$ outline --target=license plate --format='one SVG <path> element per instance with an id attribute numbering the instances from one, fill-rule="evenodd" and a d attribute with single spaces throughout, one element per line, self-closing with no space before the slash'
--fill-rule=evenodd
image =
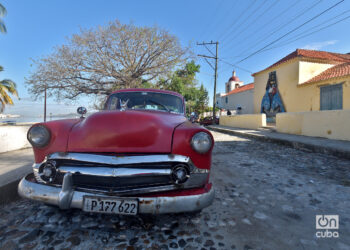
<path id="1" fill-rule="evenodd" d="M 131 215 L 136 215 L 138 210 L 138 200 L 136 199 L 111 198 L 107 197 L 85 196 L 84 196 L 83 203 L 83 211 L 89 212 L 104 213 L 120 214 Z"/>

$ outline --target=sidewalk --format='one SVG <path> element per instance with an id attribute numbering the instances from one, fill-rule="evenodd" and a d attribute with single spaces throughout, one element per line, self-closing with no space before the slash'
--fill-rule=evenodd
<path id="1" fill-rule="evenodd" d="M 14 151 L 10 151 L 5 153 L 0 153 L 0 205 L 15 199 L 18 197 L 17 192 L 17 186 L 20 179 L 32 171 L 32 165 L 34 160 L 32 148 L 23 149 Z"/>
<path id="2" fill-rule="evenodd" d="M 328 154 L 336 156 L 350 159 L 350 141 L 334 140 L 323 138 L 298 135 L 285 134 L 276 132 L 266 129 L 259 130 L 255 130 L 239 128 L 228 127 L 219 125 L 212 125 L 207 127 L 208 129 L 219 132 L 231 134 L 244 137 L 273 142 L 278 143 L 296 148 L 315 152 Z"/>

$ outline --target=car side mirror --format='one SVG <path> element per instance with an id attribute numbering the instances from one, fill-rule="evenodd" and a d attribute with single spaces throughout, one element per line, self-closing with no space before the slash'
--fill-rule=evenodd
<path id="1" fill-rule="evenodd" d="M 77 113 L 81 115 L 80 119 L 81 118 L 84 118 L 84 116 L 87 112 L 87 109 L 84 107 L 79 107 L 78 106 Z"/>

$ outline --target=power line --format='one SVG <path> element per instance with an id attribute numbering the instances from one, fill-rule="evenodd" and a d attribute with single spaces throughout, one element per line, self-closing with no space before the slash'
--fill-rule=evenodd
<path id="1" fill-rule="evenodd" d="M 268 51 L 277 48 L 279 48 L 292 43 L 303 38 L 311 35 L 318 32 L 323 30 L 336 24 L 346 20 L 346 19 L 350 18 L 350 16 L 346 17 L 319 29 L 315 31 L 313 31 L 315 28 L 319 28 L 322 25 L 336 19 L 341 16 L 349 12 L 350 12 L 350 9 L 345 11 L 340 14 L 330 18 L 306 30 L 288 39 L 283 42 L 276 44 L 276 46 L 269 48 L 263 50 L 262 52 Z M 228 59 L 233 58 L 231 57 L 229 58 L 225 58 Z M 312 31 L 312 32 L 308 32 L 310 31 Z M 239 56 L 234 56 L 237 57 Z"/>
<path id="2" fill-rule="evenodd" d="M 233 64 L 222 59 L 220 59 L 218 60 L 226 64 L 234 67 L 249 73 L 253 73 L 253 72 L 247 69 L 241 67 L 235 64 Z"/>
<path id="3" fill-rule="evenodd" d="M 248 18 L 252 16 L 259 10 L 262 5 L 264 5 L 267 0 L 263 0 L 265 1 L 262 1 L 260 5 L 255 9 L 254 9 L 252 13 L 247 16 L 241 23 L 244 24 L 247 19 Z M 226 39 L 230 37 L 234 37 L 234 35 L 239 34 L 238 31 L 239 31 L 243 28 L 241 27 L 248 27 L 241 25 L 243 26 L 238 26 L 238 28 L 234 30 L 231 34 L 232 35 L 227 36 Z M 224 39 L 220 42 L 224 42 L 226 40 Z"/>
<path id="4" fill-rule="evenodd" d="M 205 36 L 209 29 L 208 28 L 212 26 L 213 23 L 212 22 L 209 18 L 208 21 L 206 25 L 202 27 L 204 28 L 199 37 L 202 38 Z M 217 12 L 217 11 L 224 1 L 225 0 L 221 0 L 216 6 L 215 11 L 214 9 L 214 13 Z"/>
<path id="5" fill-rule="evenodd" d="M 261 14 L 254 19 L 247 27 L 247 28 L 249 27 L 253 24 L 263 16 L 269 12 L 274 6 L 275 5 L 279 2 L 279 0 L 275 0 L 277 1 L 271 2 L 272 4 L 267 6 L 266 9 L 263 9 Z M 242 38 L 238 41 L 244 40 L 249 37 L 253 34 L 255 33 L 249 33 L 248 35 L 243 38 Z M 300 1 L 302 0 L 298 0 L 296 1 Z M 285 9 L 288 10 L 290 9 Z M 230 48 L 232 47 L 231 45 Z M 245 29 L 247 30 L 249 29 Z M 241 34 L 243 34 L 242 32 Z"/>
<path id="6" fill-rule="evenodd" d="M 213 27 L 217 27 L 221 23 L 225 23 L 227 22 L 222 22 L 229 17 L 231 16 L 229 15 L 234 8 L 236 8 L 236 3 L 238 3 L 238 1 L 232 1 L 233 4 L 232 4 L 230 8 L 227 8 L 227 10 L 224 15 L 222 15 L 220 19 L 219 18 Z M 212 33 L 211 35 L 215 37 L 215 33 L 219 30 L 215 29 Z M 222 18 L 223 16 L 224 18 L 224 19 Z"/>
<path id="7" fill-rule="evenodd" d="M 237 20 L 239 20 L 239 18 L 243 17 L 247 11 L 248 10 L 252 7 L 257 0 L 254 0 L 253 4 L 249 4 L 249 2 L 247 7 L 248 8 L 246 8 L 238 15 L 236 17 L 233 21 L 228 27 L 228 30 L 232 30 L 232 28 L 236 26 L 236 24 L 235 26 Z M 220 40 L 220 38 L 224 35 L 225 38 L 227 34 L 227 30 L 226 29 L 220 34 L 218 39 Z"/>
<path id="8" fill-rule="evenodd" d="M 208 48 L 206 44 L 203 44 L 205 47 L 209 52 L 211 54 L 214 56 L 216 55 Z"/>
<path id="9" fill-rule="evenodd" d="M 349 12 L 350 12 L 350 9 L 345 11 L 340 14 L 330 18 L 304 31 L 290 38 L 285 41 L 286 42 L 290 41 L 298 37 L 303 35 L 308 32 L 316 28 L 318 28 L 324 24 L 334 20 L 343 15 Z"/>
<path id="10" fill-rule="evenodd" d="M 204 58 L 209 64 L 212 68 L 212 66 L 207 59 L 208 58 L 215 59 L 214 77 L 214 85 L 213 102 L 213 119 L 215 119 L 216 115 L 215 116 L 216 98 L 216 87 L 217 83 L 218 59 L 218 42 L 211 42 L 213 41 L 209 42 L 197 43 L 197 45 L 201 46 L 212 45 L 216 44 L 216 52 L 214 58 L 213 56 L 201 55 L 197 55 Z"/>
<path id="11" fill-rule="evenodd" d="M 341 3 L 345 1 L 343 0 L 341 0 L 327 9 L 313 17 L 307 21 L 300 25 L 288 32 L 278 38 L 266 45 L 262 48 L 254 52 L 242 59 L 235 63 L 239 63 L 242 62 L 256 54 L 260 52 L 266 48 L 280 40 L 285 37 L 302 27 L 308 23 L 312 21 L 330 10 L 334 8 Z"/>
<path id="12" fill-rule="evenodd" d="M 272 32 L 265 36 L 264 36 L 257 40 L 257 42 L 253 45 L 248 47 L 250 48 L 246 50 L 239 54 L 239 56 L 241 56 L 249 51 L 253 48 L 257 47 L 262 41 L 266 40 L 266 38 L 270 37 L 281 30 L 282 27 L 285 27 L 292 23 L 300 17 L 305 14 L 310 10 L 322 2 L 322 0 L 318 0 L 318 1 L 314 3 L 310 6 L 306 8 L 300 13 L 295 16 L 294 16 L 289 20 L 281 24 L 275 28 Z"/>
<path id="13" fill-rule="evenodd" d="M 218 76 L 219 75 L 223 72 L 227 71 L 228 69 L 232 69 L 232 66 L 227 64 L 224 64 L 224 66 L 222 66 L 218 72 Z"/>
<path id="14" fill-rule="evenodd" d="M 321 31 L 337 24 L 350 18 L 350 15 L 346 17 L 339 20 L 335 22 L 325 26 L 317 30 L 303 35 L 304 34 L 300 34 L 296 36 L 293 37 L 297 39 L 288 39 L 285 43 L 281 44 L 277 44 L 277 46 L 273 47 L 264 50 L 262 51 L 267 51 L 273 49 L 285 46 L 303 38 L 311 35 Z M 345 12 L 349 12 L 350 10 L 349 10 Z M 313 28 L 316 27 L 315 25 Z M 338 16 L 340 16 L 339 14 Z M 329 21 L 328 19 L 327 21 Z M 323 23 L 325 23 L 324 21 Z"/>
<path id="15" fill-rule="evenodd" d="M 222 42 L 224 42 L 229 36 L 230 38 L 230 34 L 235 33 L 238 28 L 239 30 L 239 28 L 247 19 L 248 18 L 255 13 L 258 9 L 259 8 L 253 9 L 252 13 L 247 14 L 245 18 L 244 19 L 242 15 L 242 17 L 236 24 L 236 26 L 233 30 L 232 28 L 232 33 L 229 33 L 229 32 L 222 38 Z M 252 8 L 255 5 L 256 1 L 257 0 L 255 0 L 248 9 Z M 248 13 L 248 11 L 246 12 Z"/>

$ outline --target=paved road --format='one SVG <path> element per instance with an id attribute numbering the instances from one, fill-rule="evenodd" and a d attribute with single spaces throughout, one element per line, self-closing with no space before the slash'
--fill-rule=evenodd
<path id="1" fill-rule="evenodd" d="M 212 206 L 204 210 L 198 215 L 189 214 L 130 217 L 104 215 L 84 214 L 77 210 L 61 211 L 55 208 L 23 200 L 17 201 L 0 208 L 0 249 L 30 248 L 44 249 L 53 248 L 100 249 L 171 249 L 175 248 L 196 249 L 344 249 L 350 249 L 350 216 L 349 212 L 350 176 L 349 171 L 350 161 L 325 155 L 301 151 L 275 144 L 245 139 L 214 132 L 216 141 L 213 162 L 212 180 L 216 189 L 216 198 Z M 316 238 L 315 216 L 323 214 L 339 215 L 340 219 L 338 238 Z"/>
<path id="2" fill-rule="evenodd" d="M 12 182 L 18 180 L 18 176 L 23 176 L 29 173 L 31 170 L 32 165 L 34 160 L 32 148 L 28 148 L 19 150 L 2 153 L 0 153 L 0 187 Z"/>

